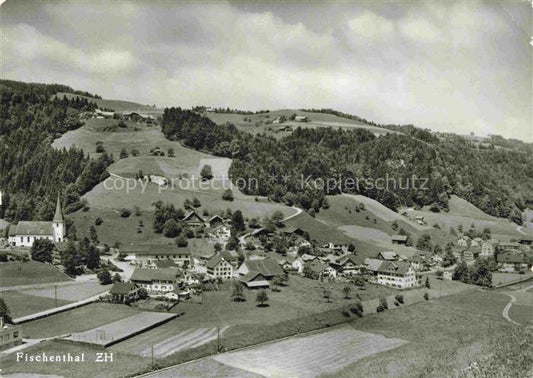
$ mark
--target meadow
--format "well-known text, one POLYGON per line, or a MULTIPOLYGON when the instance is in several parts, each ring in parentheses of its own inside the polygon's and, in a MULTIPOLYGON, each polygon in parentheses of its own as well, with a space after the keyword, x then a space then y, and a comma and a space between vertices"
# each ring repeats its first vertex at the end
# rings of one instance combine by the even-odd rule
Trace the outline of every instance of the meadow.
POLYGON ((101 285, 97 282, 81 282, 73 285, 65 285, 54 287, 39 288, 22 290, 18 292, 28 295, 50 298, 55 298, 57 293, 57 299, 69 301, 77 301, 91 297, 110 289, 111 285, 101 285))
POLYGON ((0 287, 7 287, 54 282, 58 282, 71 281, 72 279, 55 268, 51 265, 34 261, 30 261, 26 262, 18 262, 0 263, 0 287))
POLYGON ((53 297, 46 297, 26 294, 22 292, 14 291, 4 291, 0 293, 0 298, 3 298, 10 311, 12 318, 17 318, 46 310, 71 303, 71 301, 58 298, 57 303, 53 297))

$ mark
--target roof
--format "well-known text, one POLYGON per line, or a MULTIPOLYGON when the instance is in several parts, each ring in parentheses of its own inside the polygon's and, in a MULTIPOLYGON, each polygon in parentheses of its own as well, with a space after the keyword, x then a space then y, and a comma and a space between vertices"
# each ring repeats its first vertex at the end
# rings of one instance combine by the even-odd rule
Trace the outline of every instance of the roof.
POLYGON ((268 258, 260 260, 248 260, 244 262, 249 271, 253 271, 261 273, 263 276, 268 277, 276 276, 285 274, 281 268, 275 260, 268 258))
POLYGON ((210 258, 206 264, 206 267, 210 269, 214 269, 220 262, 225 261, 225 260, 222 256, 217 254, 210 258))
POLYGON ((349 262, 353 263, 355 265, 360 265, 364 263, 365 259, 364 257, 360 257, 353 254, 349 254, 341 257, 336 261, 341 265, 344 265, 349 262))
POLYGON ((199 221, 202 222, 204 222, 204 219, 198 215, 195 211, 191 211, 190 213, 186 215, 183 219, 184 222, 191 221, 195 218, 199 221))
POLYGON ((191 254, 191 248, 189 245, 186 247, 178 247, 175 245, 124 245, 120 247, 120 254, 160 255, 184 255, 191 254))
POLYGON ((391 237, 392 241, 407 241, 407 236, 405 235, 394 235, 391 237))
POLYGON ((500 242, 499 245, 501 247, 514 247, 519 248, 522 246, 518 243, 514 242, 500 242))
POLYGON ((253 236, 263 233, 269 233, 270 231, 268 229, 264 228, 258 228, 251 232, 252 237, 253 236))
POLYGON ((53 225, 52 227, 53 222, 45 221, 19 221, 16 227, 16 231, 15 235, 53 235, 53 225))
POLYGON ((382 259, 385 260, 394 260, 398 258, 398 256, 396 252, 394 251, 381 251, 383 252, 379 252, 378 257, 381 256, 382 259))
POLYGON ((282 229, 282 232, 287 234, 298 233, 303 233, 303 230, 300 228, 291 226, 287 226, 282 229))
POLYGON ((239 255, 237 251, 233 250, 223 250, 220 254, 226 261, 237 259, 239 258, 239 255))
POLYGON ((109 292, 111 294, 121 294, 125 295, 130 293, 130 292, 136 288, 135 284, 131 282, 116 282, 112 287, 109 292))
POLYGON ((403 275, 409 270, 410 266, 411 265, 407 262, 391 261, 383 261, 381 265, 379 267, 377 271, 380 273, 393 273, 403 275))
POLYGON ((216 220, 218 220, 222 222, 224 222, 224 220, 221 216, 217 215, 215 215, 211 217, 208 221, 210 223, 216 220))
POLYGON ((250 271, 245 275, 239 278, 239 279, 241 282, 245 282, 258 281, 265 280, 265 278, 261 273, 254 271, 250 271))
POLYGON ((173 281, 182 274, 179 269, 173 268, 151 269, 138 268, 134 270, 134 271, 130 279, 132 281, 141 281, 145 282, 158 280, 159 281, 173 281))
POLYGON ((364 263, 366 265, 366 269, 372 271, 378 271, 378 270, 380 266, 383 262, 383 260, 369 258, 365 260, 364 263))
POLYGON ((509 254, 499 254, 497 257, 497 262, 500 263, 528 263, 528 258, 524 255, 517 254, 513 254, 507 253, 509 254))
POLYGON ((313 262, 308 265, 311 270, 316 273, 320 273, 324 271, 330 265, 323 263, 317 262, 313 262))
POLYGON ((176 268, 177 266, 173 260, 169 259, 165 259, 161 260, 157 260, 153 261, 153 263, 158 269, 167 268, 176 268))
POLYGON ((56 207, 55 214, 53 220, 55 222, 63 222, 63 216, 61 211, 60 198, 59 194, 58 192, 56 207))

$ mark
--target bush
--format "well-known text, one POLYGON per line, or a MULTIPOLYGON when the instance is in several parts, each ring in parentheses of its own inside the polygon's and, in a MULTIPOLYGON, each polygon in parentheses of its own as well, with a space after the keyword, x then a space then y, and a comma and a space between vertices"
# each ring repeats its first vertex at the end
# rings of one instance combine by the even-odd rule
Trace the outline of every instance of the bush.
POLYGON ((384 309, 388 309, 388 306, 386 298, 380 298, 379 302, 381 307, 382 306, 384 309))
POLYGON ((222 195, 222 199, 226 201, 233 201, 234 199, 233 193, 231 189, 226 189, 222 195))
POLYGON ((349 311, 358 316, 358 317, 362 317, 363 315, 363 307, 361 302, 359 301, 349 306, 349 311))
POLYGON ((94 222, 96 226, 98 226, 102 224, 103 223, 103 219, 99 217, 98 216, 95 220, 95 222, 94 222))
POLYGON ((429 295, 427 292, 423 294, 425 295, 423 296, 425 300, 429 300, 429 295))
POLYGON ((131 211, 128 209, 124 209, 126 208, 122 209, 121 208, 120 215, 121 217, 126 218, 130 216, 131 215, 131 211))
POLYGON ((395 300, 394 305, 398 307, 399 305, 400 307, 400 304, 397 300, 396 302, 395 300))
POLYGON ((377 309, 375 310, 379 313, 382 312, 386 310, 387 309, 382 306, 382 305, 378 305, 377 309))
POLYGON ((399 294, 398 294, 396 295, 395 296, 395 300, 400 303, 402 304, 404 303, 404 299, 403 295, 399 294))

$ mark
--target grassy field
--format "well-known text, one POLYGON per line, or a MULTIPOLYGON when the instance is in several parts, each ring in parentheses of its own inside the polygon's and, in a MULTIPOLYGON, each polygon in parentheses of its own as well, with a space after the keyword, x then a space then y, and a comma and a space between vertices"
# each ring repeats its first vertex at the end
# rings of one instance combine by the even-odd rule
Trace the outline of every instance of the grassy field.
POLYGON ((60 99, 62 99, 64 95, 68 98, 76 98, 74 97, 87 98, 91 102, 95 102, 98 107, 102 108, 106 107, 112 109, 117 112, 122 112, 133 111, 140 112, 148 114, 157 115, 162 114, 163 109, 147 105, 143 105, 138 103, 126 101, 119 100, 105 99, 100 99, 83 96, 69 93, 60 92, 55 95, 60 99))
POLYGON ((85 283, 81 283, 73 285, 59 286, 56 288, 52 287, 33 289, 23 290, 19 291, 24 294, 49 298, 55 298, 56 292, 58 299, 69 301, 76 301, 91 297, 107 290, 112 286, 110 285, 101 285, 96 282, 89 282, 85 283))
POLYGON ((0 287, 7 287, 42 283, 55 282, 69 281, 72 279, 62 273, 54 267, 50 265, 33 261, 29 261, 27 262, 18 262, 0 263, 0 287))
POLYGON ((113 322, 138 313, 138 311, 128 306, 105 303, 94 303, 65 312, 56 314, 51 316, 22 324, 24 337, 33 338, 42 338, 62 335, 73 332, 81 332, 113 322))
MULTIPOLYGON (((0 292, 0 298, 3 298, 9 309, 13 318, 15 318, 31 314, 50 309, 56 307, 56 302, 54 298, 30 295, 21 292, 13 291, 0 292)), ((71 303, 71 301, 62 299, 57 299, 57 306, 59 306, 71 303)))

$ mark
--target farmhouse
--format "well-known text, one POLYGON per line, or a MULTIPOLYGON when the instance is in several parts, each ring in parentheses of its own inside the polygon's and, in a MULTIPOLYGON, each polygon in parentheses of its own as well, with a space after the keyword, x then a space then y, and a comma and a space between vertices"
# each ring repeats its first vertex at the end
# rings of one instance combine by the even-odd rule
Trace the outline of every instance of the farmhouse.
POLYGON ((233 267, 231 263, 227 261, 220 255, 215 255, 207 262, 206 266, 207 270, 207 274, 215 278, 230 279, 233 275, 233 267))
POLYGON ((349 254, 341 257, 335 262, 332 264, 340 266, 340 271, 344 276, 349 276, 357 274, 361 272, 361 267, 364 263, 365 258, 359 257, 353 254, 349 254))
POLYGON ((502 254, 498 254, 497 259, 498 267, 499 271, 504 272, 515 272, 526 271, 531 265, 530 261, 525 254, 504 253, 502 254))
POLYGON ((395 287, 400 289, 419 286, 421 283, 421 276, 417 276, 415 271, 409 262, 401 261, 385 261, 377 259, 365 259, 365 269, 369 277, 368 281, 387 286, 395 287))
POLYGON ((116 282, 112 287, 109 292, 112 298, 112 301, 116 303, 123 303, 136 300, 138 297, 138 292, 139 288, 132 282, 116 282))
POLYGON ((303 236, 304 232, 302 229, 295 227, 289 226, 282 229, 282 233, 288 236, 293 235, 303 236))
POLYGON ((191 211, 190 213, 186 215, 183 219, 183 222, 189 226, 191 228, 199 228, 204 226, 205 222, 203 218, 198 215, 195 211, 191 211))
POLYGON ((468 236, 464 235, 459 238, 458 238, 457 242, 456 242, 458 246, 463 247, 467 247, 470 245, 471 241, 471 240, 468 236))
POLYGON ((284 267, 288 269, 292 269, 296 270, 299 274, 302 274, 304 267, 304 262, 301 257, 296 254, 297 255, 287 255, 287 261, 284 267))
POLYGON ((330 242, 322 247, 326 248, 336 251, 342 251, 343 253, 347 253, 348 251, 349 243, 344 242, 340 241, 330 241, 330 242))
POLYGON ((280 132, 289 132, 293 131, 292 127, 291 127, 288 125, 283 125, 275 128, 275 132, 277 133, 280 132))
POLYGON ((213 215, 208 221, 208 224, 210 228, 215 228, 217 227, 225 224, 224 220, 221 216, 217 215, 213 215))
POLYGON ((381 260, 394 261, 399 259, 399 258, 398 254, 394 251, 383 251, 378 253, 377 258, 381 260))
POLYGON ((284 275, 283 271, 276 261, 266 258, 267 259, 255 260, 247 260, 239 267, 238 271, 241 276, 247 275, 250 272, 258 272, 262 274, 266 278, 264 279, 270 280, 275 277, 284 275))
POLYGON ((520 252, 522 247, 521 244, 514 242, 500 242, 498 246, 499 251, 502 252, 520 252))
POLYGON ((230 228, 225 225, 222 224, 213 228, 209 234, 212 238, 218 239, 222 241, 227 241, 231 236, 231 232, 230 228))
POLYGON ((405 235, 393 235, 391 238, 392 244, 394 244, 405 245, 407 241, 407 236, 405 235))
POLYGON ((239 281, 243 283, 246 287, 255 289, 256 288, 268 288, 270 285, 268 281, 266 279, 261 273, 253 271, 252 271, 247 274, 239 278, 239 281))
POLYGON ((154 261, 168 259, 172 260, 177 264, 181 266, 191 263, 191 252, 190 247, 178 247, 174 245, 125 245, 120 247, 119 254, 127 260, 131 261, 139 265, 146 265, 151 266, 154 261))
POLYGON ((323 263, 316 261, 309 264, 308 267, 315 275, 318 278, 322 277, 325 278, 330 277, 335 278, 337 275, 337 269, 336 269, 328 264, 323 263))
POLYGON ((26 247, 31 247, 36 239, 48 239, 54 242, 61 242, 65 240, 65 235, 66 231, 60 204, 60 199, 58 194, 55 213, 53 221, 21 221, 16 225, 10 226, 8 243, 13 246, 26 247))
POLYGON ((416 217, 415 215, 415 220, 418 224, 423 225, 425 224, 425 221, 424 216, 418 215, 416 217))
POLYGON ((497 247, 499 241, 492 239, 488 240, 481 243, 481 249, 480 256, 485 257, 489 257, 494 255, 495 248, 497 247))
POLYGON ((296 116, 294 120, 297 122, 305 122, 307 121, 307 117, 305 116, 296 116))
POLYGON ((238 265, 240 256, 238 252, 235 250, 224 250, 220 252, 220 254, 224 259, 226 261, 233 265, 235 267, 238 265))
POLYGON ((177 288, 179 282, 182 277, 182 272, 178 269, 173 268, 153 269, 148 269, 138 268, 133 271, 130 281, 140 287, 145 289, 149 295, 154 296, 161 295, 177 288))

